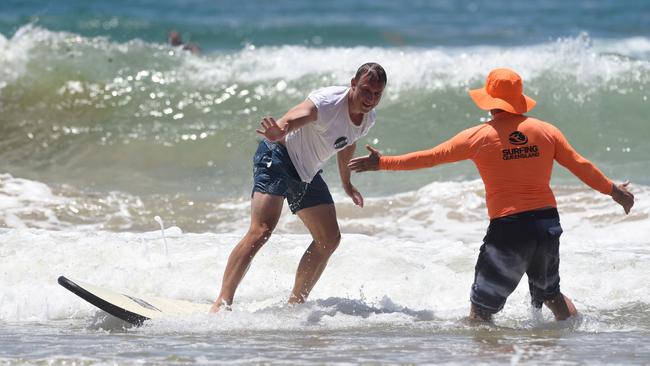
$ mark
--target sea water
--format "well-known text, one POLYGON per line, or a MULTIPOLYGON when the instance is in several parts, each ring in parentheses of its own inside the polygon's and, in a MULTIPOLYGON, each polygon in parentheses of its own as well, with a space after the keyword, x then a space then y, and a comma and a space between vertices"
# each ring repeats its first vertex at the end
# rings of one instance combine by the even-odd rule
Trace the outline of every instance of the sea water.
POLYGON ((650 269, 650 129, 648 125, 650 68, 649 5, 646 1, 415 2, 371 1, 292 2, 230 1, 89 2, 68 0, 57 2, 2 1, 0 13, 0 364, 101 364, 322 363, 643 364, 650 362, 650 269), (508 66, 524 77, 525 92, 539 102, 530 114, 559 126, 574 147, 617 183, 629 179, 637 201, 629 216, 607 196, 594 192, 557 164, 552 182, 564 230, 561 247, 561 286, 580 311, 581 317, 556 324, 548 310, 532 311, 524 279, 491 325, 475 326, 466 321, 475 260, 488 223, 483 186, 472 163, 464 162, 412 172, 378 172, 353 175, 353 182, 366 199, 365 208, 355 207, 341 188, 334 160, 323 171, 335 200, 343 240, 306 304, 294 307, 285 305, 300 257, 311 240, 300 220, 285 209, 275 233, 257 256, 240 287, 232 311, 152 321, 137 329, 95 308, 57 284, 59 274, 134 294, 153 295, 210 303, 218 293, 227 257, 248 226, 252 155, 259 140, 254 131, 263 115, 278 117, 317 87, 348 84, 358 65, 368 61, 380 62, 388 73, 388 85, 377 111, 377 124, 358 145, 358 156, 369 143, 388 155, 429 148, 489 117, 472 104, 466 90, 481 87, 490 68, 508 66), (198 55, 165 44, 168 30, 179 29, 186 40, 202 47, 198 55))

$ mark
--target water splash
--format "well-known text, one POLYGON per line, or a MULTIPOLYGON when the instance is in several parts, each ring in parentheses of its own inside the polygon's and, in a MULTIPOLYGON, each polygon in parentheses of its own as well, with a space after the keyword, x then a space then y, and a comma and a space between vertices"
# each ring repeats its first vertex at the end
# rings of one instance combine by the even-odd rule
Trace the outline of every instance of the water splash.
POLYGON ((164 222, 160 216, 155 216, 154 219, 160 226, 160 230, 164 245, 164 249, 165 255, 167 258, 169 257, 167 240, 165 234, 164 222))

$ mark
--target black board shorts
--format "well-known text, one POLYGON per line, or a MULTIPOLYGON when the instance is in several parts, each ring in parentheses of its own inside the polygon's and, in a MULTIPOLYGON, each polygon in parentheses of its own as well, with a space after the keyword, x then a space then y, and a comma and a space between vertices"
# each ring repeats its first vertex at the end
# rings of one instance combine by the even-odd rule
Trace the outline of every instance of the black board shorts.
POLYGON ((560 291, 559 260, 559 239, 562 231, 557 210, 552 208, 525 212, 491 220, 475 266, 475 277, 471 292, 471 302, 481 311, 492 314, 502 310, 508 296, 515 290, 524 273, 527 274, 532 303, 535 307, 540 308, 544 302, 556 296, 560 291))
POLYGON ((286 197, 291 212, 295 214, 300 210, 322 204, 334 204, 333 200, 327 185, 319 171, 310 183, 302 182, 292 162, 285 146, 281 144, 262 140, 253 158, 253 193, 257 192, 286 197))

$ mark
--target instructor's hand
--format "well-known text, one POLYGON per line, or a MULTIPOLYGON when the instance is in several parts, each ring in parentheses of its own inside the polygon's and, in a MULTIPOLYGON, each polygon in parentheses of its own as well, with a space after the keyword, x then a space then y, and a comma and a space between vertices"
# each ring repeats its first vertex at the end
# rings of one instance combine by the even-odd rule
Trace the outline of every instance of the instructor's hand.
POLYGON ((257 133, 263 136, 268 140, 272 142, 275 142, 280 140, 286 136, 288 132, 287 130, 288 125, 286 125, 282 128, 277 124, 273 117, 264 117, 260 124, 263 129, 256 129, 257 133))
POLYGON ((380 152, 369 145, 366 145, 366 149, 371 153, 368 156, 355 158, 351 159, 348 166, 352 171, 359 173, 361 172, 379 170, 379 161, 381 156, 380 152))
POLYGON ((351 184, 344 185, 344 189, 346 193, 352 200, 357 206, 362 207, 364 206, 364 201, 363 197, 359 191, 350 183, 351 184))
POLYGON ((612 199, 623 207, 626 214, 628 214, 634 204, 634 195, 628 191, 627 186, 629 185, 629 181, 625 181, 625 182, 619 185, 613 184, 612 194, 611 192, 612 199))

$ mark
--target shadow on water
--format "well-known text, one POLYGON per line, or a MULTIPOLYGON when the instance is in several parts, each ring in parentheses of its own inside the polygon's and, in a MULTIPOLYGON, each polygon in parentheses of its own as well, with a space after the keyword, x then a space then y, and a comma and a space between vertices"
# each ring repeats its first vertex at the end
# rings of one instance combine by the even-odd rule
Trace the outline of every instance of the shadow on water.
POLYGON ((311 312, 307 318, 308 323, 318 323, 324 316, 328 316, 332 317, 338 314, 341 314, 366 318, 372 315, 379 314, 391 314, 400 313, 412 317, 416 320, 421 321, 429 321, 434 320, 433 312, 429 310, 415 310, 395 304, 395 303, 386 296, 381 300, 378 306, 369 305, 361 300, 334 297, 315 301, 315 305, 322 308, 311 312))
POLYGON ((602 309, 588 308, 589 315, 587 315, 587 320, 591 323, 600 323, 615 329, 631 329, 647 331, 650 330, 650 304, 638 301, 626 303, 610 309, 602 309))
POLYGON ((134 327, 134 325, 116 317, 107 313, 103 311, 97 311, 90 320, 89 324, 87 328, 90 330, 101 330, 113 333, 113 332, 118 333, 123 332, 134 327))

